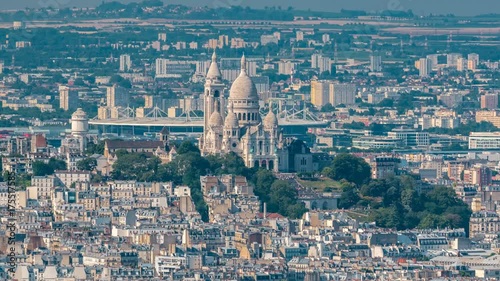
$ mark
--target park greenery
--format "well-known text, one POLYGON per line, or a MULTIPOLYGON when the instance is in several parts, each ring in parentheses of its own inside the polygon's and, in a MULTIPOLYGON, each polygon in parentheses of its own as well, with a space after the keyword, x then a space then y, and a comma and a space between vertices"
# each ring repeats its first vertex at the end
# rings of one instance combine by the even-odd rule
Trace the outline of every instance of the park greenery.
POLYGON ((208 209, 201 190, 200 176, 231 174, 245 176, 255 187, 254 192, 262 202, 267 203, 267 211, 274 212, 293 218, 299 218, 307 210, 297 201, 297 191, 289 182, 277 180, 271 171, 250 169, 245 166, 243 160, 233 152, 222 156, 214 155, 203 157, 198 148, 191 142, 184 142, 177 147, 177 155, 173 161, 163 165, 158 158, 149 156, 143 153, 132 153, 125 151, 116 151, 117 159, 113 166, 113 171, 110 179, 119 180, 160 181, 171 181, 178 185, 190 186, 192 199, 203 220, 208 221, 208 209))
POLYGON ((54 174, 55 171, 60 170, 66 170, 67 165, 65 161, 54 158, 50 158, 48 162, 46 163, 42 161, 35 161, 32 163, 33 175, 34 176, 43 176, 50 175, 54 174))
POLYGON ((369 219, 375 221, 378 226, 397 229, 428 228, 442 228, 447 227, 468 229, 468 223, 471 212, 467 204, 458 198, 452 188, 443 186, 430 187, 426 189, 424 185, 417 182, 411 175, 393 176, 383 179, 371 179, 371 168, 363 159, 350 154, 338 154, 329 166, 322 171, 323 175, 342 182, 341 187, 342 191, 338 206, 345 209, 356 208, 369 208, 369 219))
MULTIPOLYGON (((451 188, 442 186, 427 189, 410 175, 394 176, 384 179, 371 179, 371 168, 363 159, 347 153, 339 153, 330 164, 322 170, 322 175, 340 183, 341 195, 338 206, 345 209, 356 208, 369 209, 368 218, 375 221, 382 227, 401 229, 417 228, 458 227, 468 229, 468 222, 471 212, 467 205, 459 199, 451 188)), ((288 181, 277 179, 272 171, 250 169, 245 166, 242 159, 235 154, 202 156, 199 150, 193 143, 184 142, 177 147, 178 156, 171 162, 163 165, 158 158, 149 156, 143 153, 117 152, 117 160, 114 164, 111 179, 118 180, 163 181, 171 181, 179 185, 186 185, 190 187, 193 201, 203 220, 208 220, 208 210, 201 191, 200 176, 231 174, 245 176, 254 187, 254 193, 267 207, 268 212, 275 212, 291 218, 299 218, 307 211, 297 198, 298 194, 295 186, 288 181)), ((89 169, 93 167, 94 162, 88 158, 77 165, 89 169)))

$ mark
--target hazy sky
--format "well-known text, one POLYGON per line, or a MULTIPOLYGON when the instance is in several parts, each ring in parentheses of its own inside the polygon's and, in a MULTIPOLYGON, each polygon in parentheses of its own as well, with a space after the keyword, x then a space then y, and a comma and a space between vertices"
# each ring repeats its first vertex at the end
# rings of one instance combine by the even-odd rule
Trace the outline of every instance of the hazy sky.
MULTIPOLYGON (((275 6, 280 6, 285 7, 292 6, 298 9, 324 10, 337 11, 341 9, 359 9, 368 11, 391 10, 406 10, 411 9, 416 13, 421 14, 436 13, 443 14, 452 13, 458 15, 474 15, 486 13, 500 13, 500 0, 286 0, 184 0, 167 0, 163 2, 169 3, 193 5, 205 5, 215 7, 230 5, 237 5, 254 7, 275 6)), ((13 1, 9 0, 0 0, 0 9, 21 9, 27 7, 42 7, 46 6, 75 7, 84 7, 99 5, 103 0, 17 0, 13 1)), ((126 4, 135 0, 119 0, 126 4)))

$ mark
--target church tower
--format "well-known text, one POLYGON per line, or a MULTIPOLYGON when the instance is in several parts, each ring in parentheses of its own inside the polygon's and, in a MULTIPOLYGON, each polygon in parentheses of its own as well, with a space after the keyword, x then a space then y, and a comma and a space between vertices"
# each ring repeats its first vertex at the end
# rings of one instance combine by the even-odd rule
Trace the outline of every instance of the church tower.
MULTIPOLYGON (((209 123, 213 113, 216 111, 215 106, 218 105, 220 109, 223 109, 225 105, 224 94, 225 85, 222 81, 222 77, 221 73, 217 64, 217 57, 215 51, 213 52, 211 64, 207 73, 206 78, 204 93, 204 133, 200 141, 200 149, 203 154, 207 154, 210 152, 205 148, 205 144, 207 140, 207 133, 210 129, 210 125, 209 123)), ((220 110, 219 113, 223 119, 225 116, 225 110, 220 110)))

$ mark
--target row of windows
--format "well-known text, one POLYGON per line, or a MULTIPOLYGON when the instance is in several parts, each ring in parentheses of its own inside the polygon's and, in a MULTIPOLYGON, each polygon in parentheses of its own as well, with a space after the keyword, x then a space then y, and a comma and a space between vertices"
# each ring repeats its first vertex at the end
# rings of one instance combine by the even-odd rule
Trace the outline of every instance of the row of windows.
POLYGON ((233 103, 240 104, 257 104, 258 102, 259 101, 245 100, 240 100, 236 101, 233 101, 233 103))
POLYGON ((238 113, 238 120, 249 121, 254 121, 258 120, 258 113, 248 113, 248 116, 247 113, 238 113))

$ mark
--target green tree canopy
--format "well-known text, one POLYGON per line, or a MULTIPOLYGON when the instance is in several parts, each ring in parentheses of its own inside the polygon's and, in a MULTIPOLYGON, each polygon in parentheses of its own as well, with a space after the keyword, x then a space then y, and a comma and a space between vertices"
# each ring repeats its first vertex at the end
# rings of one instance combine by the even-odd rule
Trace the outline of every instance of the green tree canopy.
POLYGON ((34 161, 32 164, 33 175, 36 176, 42 176, 51 175, 54 173, 54 169, 49 165, 48 164, 41 161, 34 161))
POLYGON ((331 103, 328 103, 324 105, 321 108, 321 112, 323 112, 332 113, 335 109, 332 105, 331 103))
POLYGON ((336 180, 344 180, 360 185, 370 180, 371 172, 371 168, 363 159, 347 153, 343 153, 335 156, 333 161, 328 170, 323 170, 329 173, 324 175, 336 180))
POLYGON ((88 157, 78 161, 76 165, 78 170, 92 171, 96 168, 97 164, 97 160, 94 158, 88 157))
POLYGON ((111 177, 116 180, 129 180, 148 181, 154 179, 154 175, 158 169, 160 161, 157 157, 149 157, 143 153, 131 153, 124 151, 117 151, 116 155, 118 158, 113 165, 113 170, 111 173, 111 177))

